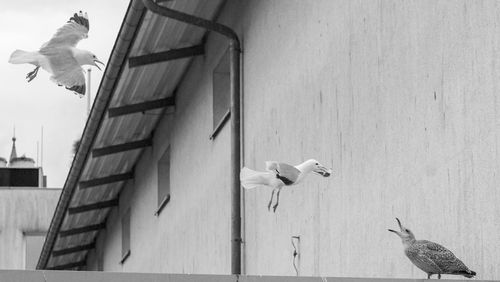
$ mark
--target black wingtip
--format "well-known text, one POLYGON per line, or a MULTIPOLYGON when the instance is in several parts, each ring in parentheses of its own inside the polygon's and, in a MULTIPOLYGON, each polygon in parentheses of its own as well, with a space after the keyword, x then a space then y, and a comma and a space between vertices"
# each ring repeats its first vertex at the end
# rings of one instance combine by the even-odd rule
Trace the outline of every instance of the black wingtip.
POLYGON ((70 90, 75 92, 75 94, 79 94, 80 96, 84 96, 86 91, 86 87, 84 83, 83 85, 77 85, 70 87, 66 87, 66 89, 70 90))
MULTIPOLYGON (((69 20, 70 23, 72 21, 83 26, 88 29, 89 29, 89 21, 84 16, 80 16, 79 14, 75 13, 74 14, 69 20)), ((80 11, 80 15, 81 13, 82 15, 82 11, 80 11)))

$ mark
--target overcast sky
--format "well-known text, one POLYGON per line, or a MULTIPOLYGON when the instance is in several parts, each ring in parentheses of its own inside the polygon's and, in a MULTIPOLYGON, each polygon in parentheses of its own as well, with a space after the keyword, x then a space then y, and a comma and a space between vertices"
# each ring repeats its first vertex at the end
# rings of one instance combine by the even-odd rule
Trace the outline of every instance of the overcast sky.
MULTIPOLYGON (((87 118, 87 97, 81 98, 62 87, 58 86, 49 80, 49 74, 40 69, 36 78, 28 84, 25 80, 26 74, 35 68, 31 65, 13 65, 8 63, 9 55, 16 49, 31 51, 37 50, 44 42, 48 41, 58 28, 65 24, 75 11, 88 11, 90 26, 89 37, 81 41, 76 47, 90 50, 103 62, 107 62, 128 5, 127 0, 44 0, 38 1, 24 0, 2 1, 0 12, 0 80, 1 84, 0 113, 0 157, 9 158, 12 144, 13 127, 15 126, 17 140, 16 145, 18 155, 27 155, 37 161, 37 144, 41 139, 41 129, 43 125, 43 169, 48 178, 48 187, 62 188, 72 161, 72 143, 80 138, 87 118)), ((92 73, 91 93, 94 98, 103 73, 94 67, 92 73)))

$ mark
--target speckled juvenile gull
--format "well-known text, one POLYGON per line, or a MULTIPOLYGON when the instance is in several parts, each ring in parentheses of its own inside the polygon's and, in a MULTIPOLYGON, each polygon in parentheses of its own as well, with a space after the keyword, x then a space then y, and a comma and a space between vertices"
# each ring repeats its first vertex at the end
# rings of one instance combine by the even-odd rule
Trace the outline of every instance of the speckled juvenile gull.
POLYGON ((275 211, 279 203, 279 196, 281 189, 285 186, 295 185, 301 182, 309 173, 313 172, 328 178, 332 172, 331 169, 326 168, 314 159, 310 159, 298 165, 294 166, 284 163, 269 161, 266 162, 266 172, 261 172, 252 170, 246 167, 243 167, 240 173, 240 179, 242 186, 246 189, 251 189, 259 187, 269 187, 273 188, 270 201, 269 200, 268 209, 270 209, 276 191, 276 202, 272 209, 275 211))
POLYGON ((420 269, 427 273, 429 280, 433 274, 437 274, 439 279, 441 278, 441 274, 462 275, 468 278, 474 277, 477 273, 469 269, 469 268, 449 250, 439 244, 425 240, 416 240, 415 237, 411 231, 403 226, 398 218, 396 218, 400 229, 400 232, 390 229, 387 230, 398 235, 402 240, 405 254, 410 260, 410 261, 420 269))
POLYGON ((29 82, 35 78, 40 67, 52 74, 51 79, 60 86, 64 86, 68 89, 80 95, 84 95, 86 90, 85 83, 84 71, 81 66, 84 65, 93 65, 100 69, 96 63, 101 63, 94 54, 89 51, 75 48, 75 47, 80 40, 88 37, 89 26, 88 15, 81 12, 75 13, 65 25, 58 29, 55 35, 37 51, 31 52, 20 50, 13 51, 8 63, 17 64, 22 64, 27 63, 35 65, 37 67, 26 76, 29 82))

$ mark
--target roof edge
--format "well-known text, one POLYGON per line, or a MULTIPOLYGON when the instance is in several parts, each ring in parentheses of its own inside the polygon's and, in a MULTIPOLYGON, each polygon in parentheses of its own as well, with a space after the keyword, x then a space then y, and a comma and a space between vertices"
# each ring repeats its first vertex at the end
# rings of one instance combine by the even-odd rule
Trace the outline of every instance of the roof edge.
POLYGON ((115 89, 116 83, 122 72, 124 64, 143 18, 145 13, 145 9, 141 0, 131 0, 113 48, 96 96, 91 112, 82 134, 81 141, 67 177, 57 205, 37 264, 36 269, 46 269, 49 258, 54 246, 57 235, 59 232, 64 219, 79 178, 83 170, 84 166, 103 120, 105 113, 115 89))

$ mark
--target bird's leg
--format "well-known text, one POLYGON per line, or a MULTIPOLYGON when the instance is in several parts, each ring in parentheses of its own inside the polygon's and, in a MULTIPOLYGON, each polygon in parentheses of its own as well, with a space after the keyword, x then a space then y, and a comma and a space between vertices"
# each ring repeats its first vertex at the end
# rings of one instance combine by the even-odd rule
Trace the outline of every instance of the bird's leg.
POLYGON ((275 205, 273 207, 273 212, 275 212, 278 206, 279 202, 279 197, 281 189, 278 189, 276 201, 275 205))
POLYGON ((32 81, 35 78, 40 67, 38 65, 34 70, 28 73, 26 77, 28 80, 28 82, 32 81))
POLYGON ((438 279, 441 279, 441 274, 438 274, 438 279))
POLYGON ((273 199, 275 191, 275 189, 272 190, 271 198, 268 204, 268 209, 270 212, 270 209, 273 199))

